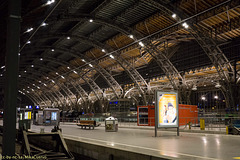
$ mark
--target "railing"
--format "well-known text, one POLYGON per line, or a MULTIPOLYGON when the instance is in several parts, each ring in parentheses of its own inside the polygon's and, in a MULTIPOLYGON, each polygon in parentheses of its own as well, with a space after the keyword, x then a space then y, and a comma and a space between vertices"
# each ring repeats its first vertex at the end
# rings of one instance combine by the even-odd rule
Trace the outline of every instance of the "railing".
MULTIPOLYGON (((235 122, 239 123, 240 119, 240 117, 227 117, 221 116, 223 117, 218 117, 212 116, 214 117, 180 117, 179 120, 180 129, 186 130, 190 128, 189 125, 190 123, 192 131, 193 130, 200 130, 200 119, 204 119, 205 123, 205 130, 212 131, 226 132, 226 126, 235 122)), ((121 126, 126 126, 130 127, 133 126, 138 126, 137 117, 131 118, 125 117, 127 118, 118 118, 118 125, 121 126)), ((104 123, 106 117, 89 117, 87 118, 61 118, 61 122, 77 122, 77 120, 94 120, 97 122, 104 123)), ((139 125, 142 126, 154 126, 155 124, 155 119, 153 118, 145 118, 145 117, 139 119, 139 125)))
POLYGON ((75 122, 80 118, 73 117, 75 118, 62 117, 60 118, 60 122, 75 122))

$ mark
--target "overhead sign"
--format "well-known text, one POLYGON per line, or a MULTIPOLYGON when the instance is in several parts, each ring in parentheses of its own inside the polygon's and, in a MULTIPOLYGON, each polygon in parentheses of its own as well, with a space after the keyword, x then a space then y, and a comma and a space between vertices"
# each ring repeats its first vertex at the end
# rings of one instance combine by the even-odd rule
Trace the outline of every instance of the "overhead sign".
POLYGON ((157 113, 158 123, 158 127, 165 127, 163 128, 172 127, 178 127, 179 125, 178 120, 178 96, 177 92, 167 92, 157 91, 156 94, 156 103, 157 113))

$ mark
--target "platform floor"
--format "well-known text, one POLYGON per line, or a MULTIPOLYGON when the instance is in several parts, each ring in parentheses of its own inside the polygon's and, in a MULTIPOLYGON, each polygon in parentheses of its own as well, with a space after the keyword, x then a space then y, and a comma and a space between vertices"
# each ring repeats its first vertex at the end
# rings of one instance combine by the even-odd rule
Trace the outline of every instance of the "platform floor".
MULTIPOLYGON (((141 153, 163 157, 168 157, 172 159, 204 159, 208 160, 213 159, 222 159, 226 160, 235 159, 240 159, 240 136, 217 134, 194 133, 180 132, 180 136, 177 136, 177 133, 172 131, 164 131, 158 130, 158 137, 154 137, 154 129, 119 128, 118 132, 105 132, 104 126, 98 127, 93 130, 86 129, 82 129, 76 125, 66 124, 61 124, 62 132, 64 137, 90 143, 128 150, 141 153)), ((32 131, 36 132, 40 132, 40 128, 44 128, 46 132, 50 132, 53 127, 51 126, 38 126, 32 125, 32 131)))

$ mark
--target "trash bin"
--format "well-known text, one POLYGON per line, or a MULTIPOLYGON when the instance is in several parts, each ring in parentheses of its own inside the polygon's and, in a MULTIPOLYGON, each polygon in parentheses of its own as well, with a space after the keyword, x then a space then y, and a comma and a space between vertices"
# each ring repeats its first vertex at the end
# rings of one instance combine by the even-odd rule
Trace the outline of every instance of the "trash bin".
POLYGON ((117 132, 118 130, 118 122, 117 118, 111 117, 109 117, 105 119, 105 131, 108 132, 117 132))
POLYGON ((19 120, 19 129, 22 130, 27 130, 31 128, 31 119, 25 119, 23 120, 19 120))

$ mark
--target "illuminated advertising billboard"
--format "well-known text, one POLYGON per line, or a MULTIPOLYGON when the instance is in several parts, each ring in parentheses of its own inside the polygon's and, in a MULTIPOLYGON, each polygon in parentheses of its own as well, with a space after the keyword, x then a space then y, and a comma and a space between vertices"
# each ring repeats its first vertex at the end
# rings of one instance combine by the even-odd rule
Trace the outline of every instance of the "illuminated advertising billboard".
POLYGON ((24 119, 31 119, 31 112, 25 112, 24 117, 24 119))
POLYGON ((57 119, 57 112, 51 112, 51 120, 52 120, 56 121, 57 119))
POLYGON ((158 127, 165 127, 163 128, 170 127, 178 127, 178 97, 177 92, 165 92, 157 91, 156 94, 156 103, 158 122, 158 127))

